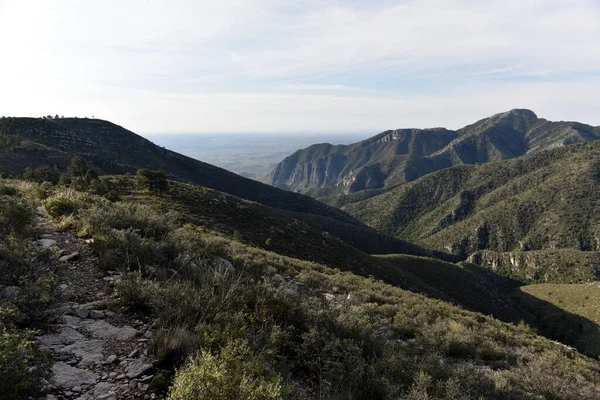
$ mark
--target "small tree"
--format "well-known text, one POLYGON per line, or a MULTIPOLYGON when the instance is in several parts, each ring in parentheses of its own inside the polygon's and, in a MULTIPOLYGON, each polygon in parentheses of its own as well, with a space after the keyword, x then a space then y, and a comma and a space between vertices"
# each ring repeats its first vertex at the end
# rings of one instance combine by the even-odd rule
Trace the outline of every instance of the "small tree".
POLYGON ((84 158, 80 156, 76 156, 72 158, 69 168, 69 171, 72 177, 77 178, 85 178, 86 173, 89 169, 87 164, 84 158))
POLYGON ((166 174, 161 171, 146 169, 146 168, 137 170, 137 176, 141 177, 143 186, 149 190, 153 192, 162 192, 168 190, 168 183, 166 174))

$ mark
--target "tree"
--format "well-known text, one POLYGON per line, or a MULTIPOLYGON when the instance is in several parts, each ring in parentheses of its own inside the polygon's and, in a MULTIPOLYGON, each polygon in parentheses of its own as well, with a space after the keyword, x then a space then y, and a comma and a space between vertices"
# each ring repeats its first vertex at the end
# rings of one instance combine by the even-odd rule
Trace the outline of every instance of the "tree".
POLYGON ((144 187, 153 192, 162 192, 168 190, 168 183, 166 174, 161 171, 146 169, 137 169, 137 175, 142 178, 142 183, 144 187))
POLYGON ((87 164, 84 158, 80 156, 75 156, 71 161, 69 168, 69 171, 72 177, 80 178, 84 178, 86 174, 89 169, 87 164))

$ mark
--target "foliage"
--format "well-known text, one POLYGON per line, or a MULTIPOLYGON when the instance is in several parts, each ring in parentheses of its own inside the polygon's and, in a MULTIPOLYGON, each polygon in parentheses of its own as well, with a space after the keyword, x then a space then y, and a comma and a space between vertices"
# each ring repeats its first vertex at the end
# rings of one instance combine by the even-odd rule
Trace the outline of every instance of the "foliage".
POLYGON ((58 169, 56 165, 53 168, 47 165, 44 165, 36 168, 26 167, 23 175, 23 179, 29 181, 41 183, 47 181, 53 184, 58 184, 61 174, 58 169))
POLYGON ((595 162, 600 154, 600 141, 594 141, 586 144, 567 146, 496 163, 458 166, 435 172, 416 181, 390 190, 369 199, 346 205, 343 209, 374 228, 402 239, 416 242, 423 246, 449 250, 465 257, 479 250, 491 250, 499 252, 540 250, 569 248, 584 251, 598 250, 600 208, 597 198, 600 184, 595 176, 595 162))
MULTIPOLYGON (((77 230, 94 234, 94 245, 102 263, 111 268, 126 264, 133 273, 126 274, 116 288, 120 300, 135 312, 142 312, 155 318, 156 334, 148 350, 166 367, 178 370, 170 397, 212 396, 205 391, 223 390, 218 395, 235 397, 248 390, 264 396, 266 388, 278 388, 274 393, 281 398, 319 399, 468 398, 511 399, 560 398, 571 399, 593 399, 599 397, 595 388, 600 382, 597 362, 536 335, 526 326, 515 326, 386 284, 374 278, 362 277, 323 263, 315 263, 260 249, 275 230, 267 229, 258 246, 241 243, 202 227, 181 223, 195 221, 177 201, 166 202, 160 194, 126 192, 121 201, 112 205, 99 196, 72 193, 69 197, 74 205, 77 230), (175 207, 178 213, 164 218, 175 207)), ((485 279, 485 271, 443 272, 450 264, 431 265, 427 259, 408 258, 390 260, 353 253, 374 276, 400 270, 396 263, 415 264, 414 268, 404 267, 420 280, 439 273, 452 285, 450 277, 470 276, 469 281, 487 290, 478 280, 485 279), (432 271, 415 273, 423 267, 432 271)), ((200 194, 225 203, 223 195, 211 197, 209 191, 197 191, 196 202, 200 194)), ((244 212, 232 198, 226 198, 227 207, 244 212)), ((336 242, 319 234, 318 238, 333 250, 336 242)), ((277 239, 270 248, 282 251, 277 239)), ((65 193, 59 190, 54 196, 64 197, 65 193)), ((244 240, 252 240, 251 235, 243 234, 244 240)), ((224 221, 228 215, 216 213, 224 221)))
POLYGON ((26 204, 14 196, 8 195, 0 195, 0 235, 6 235, 12 232, 19 234, 25 234, 29 229, 34 216, 33 210, 26 204))
POLYGON ((281 377, 269 370, 269 366, 253 354, 248 344, 243 341, 236 341, 222 348, 217 355, 213 355, 209 351, 205 351, 200 355, 191 359, 185 367, 177 372, 172 389, 169 394, 169 399, 197 400, 207 399, 224 400, 246 399, 251 400, 279 400, 285 398, 281 383, 281 377))
POLYGON ((17 186, 0 185, 0 251, 0 325, 0 399, 30 398, 39 396, 43 380, 46 376, 47 366, 33 339, 34 332, 27 328, 33 323, 40 320, 47 305, 54 299, 55 279, 55 269, 48 264, 52 256, 49 250, 42 251, 32 244, 32 233, 33 211, 30 205, 25 202, 25 195, 17 186))
POLYGON ((166 174, 161 171, 157 171, 146 169, 137 169, 137 175, 142 178, 142 183, 144 187, 152 192, 165 192, 168 188, 168 183, 166 174))
MULTIPOLYGON (((39 393, 41 385, 41 380, 43 376, 36 368, 32 369, 30 363, 37 355, 35 344, 32 333, 27 331, 10 331, 0 323, 0 399, 5 399, 28 398, 39 393)), ((0 309, 0 315, 4 310, 0 309)))
POLYGON ((73 157, 69 166, 69 172, 72 178, 85 178, 87 172, 88 172, 89 168, 84 158, 80 156, 73 157))

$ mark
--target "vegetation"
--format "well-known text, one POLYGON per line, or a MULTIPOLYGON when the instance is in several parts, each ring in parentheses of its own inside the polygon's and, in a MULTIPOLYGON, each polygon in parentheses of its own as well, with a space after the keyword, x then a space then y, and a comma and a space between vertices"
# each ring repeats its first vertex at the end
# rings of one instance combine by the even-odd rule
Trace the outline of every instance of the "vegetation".
POLYGON ((496 163, 454 167, 433 173, 416 181, 363 201, 346 205, 344 209, 374 228, 402 239, 412 241, 426 247, 448 250, 464 257, 483 249, 500 252, 571 248, 583 251, 598 251, 600 211, 597 194, 600 190, 596 162, 600 153, 600 141, 568 146, 496 163))
POLYGON ((139 169, 136 174, 142 178, 143 184, 146 188, 152 192, 163 192, 168 189, 168 185, 167 176, 163 172, 159 171, 155 171, 147 169, 139 169))
POLYGON ((573 122, 553 122, 538 118, 532 111, 516 109, 489 117, 456 131, 441 128, 429 129, 403 129, 386 131, 366 140, 346 146, 341 145, 317 144, 298 151, 286 158, 265 178, 265 182, 286 189, 305 193, 335 206, 341 206, 355 199, 357 193, 370 197, 380 191, 413 181, 432 172, 457 165, 493 162, 533 153, 563 145, 584 142, 600 138, 600 128, 573 122))
POLYGON ((590 282, 596 280, 600 277, 600 254, 596 252, 587 252, 570 249, 561 249, 557 250, 547 250, 512 252, 501 253, 487 250, 476 252, 470 257, 470 261, 483 267, 488 268, 498 274, 518 281, 523 284, 544 283, 577 283, 590 282))
MULTIPOLYGON (((10 143, 22 141, 21 145, 11 148, 0 147, 0 170, 13 175, 21 175, 27 166, 34 169, 44 165, 56 165, 61 172, 68 169, 74 157, 82 157, 90 169, 96 171, 99 175, 133 173, 139 169, 160 170, 173 179, 198 184, 272 207, 302 214, 312 214, 359 226, 361 225, 346 214, 335 208, 327 206, 306 196, 280 190, 222 169, 162 148, 139 136, 121 127, 106 121, 83 118, 0 118, 0 134, 6 135, 10 143)), ((74 173, 81 178, 80 172, 86 173, 82 168, 74 173)))
POLYGON ((207 228, 188 223, 175 202, 175 210, 166 209, 158 194, 120 196, 124 200, 111 204, 101 196, 59 190, 46 200, 47 205, 67 197, 73 206, 72 219, 63 224, 76 229, 83 235, 92 235, 102 264, 107 269, 123 269, 126 275, 116 286, 117 297, 134 312, 146 313, 155 317, 157 333, 149 345, 149 350, 162 364, 177 370, 169 394, 173 398, 241 398, 273 399, 286 398, 327 399, 406 398, 469 399, 473 398, 520 399, 554 398, 569 399, 593 399, 598 397, 597 386, 600 382, 597 362, 536 335, 526 325, 515 326, 395 287, 368 277, 363 277, 325 265, 289 257, 226 237, 207 228), (123 253, 136 262, 123 264, 123 253), (124 215, 131 215, 128 221, 121 221, 124 215))
POLYGON ((52 301, 55 291, 55 281, 56 271, 50 262, 52 255, 49 251, 42 252, 30 244, 33 228, 32 224, 34 213, 23 191, 13 182, 0 182, 0 272, 0 347, 0 399, 27 398, 38 394, 46 373, 44 357, 40 354, 33 340, 32 324, 40 320, 45 307, 52 301))
POLYGON ((594 356, 600 356, 600 332, 598 328, 600 324, 600 295, 598 291, 599 283, 588 283, 586 284, 540 284, 521 287, 520 291, 516 295, 519 302, 538 318, 538 328, 540 333, 574 347, 581 351, 594 356))

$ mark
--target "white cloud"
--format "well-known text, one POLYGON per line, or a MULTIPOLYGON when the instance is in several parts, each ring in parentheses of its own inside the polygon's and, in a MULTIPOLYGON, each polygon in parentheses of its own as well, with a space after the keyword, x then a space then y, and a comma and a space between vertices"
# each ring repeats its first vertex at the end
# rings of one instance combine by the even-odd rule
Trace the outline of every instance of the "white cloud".
POLYGON ((98 115, 142 132, 197 131, 242 131, 383 129, 392 127, 445 125, 455 127, 490 114, 514 107, 528 107, 549 118, 569 118, 597 124, 600 77, 600 6, 596 0, 514 0, 478 2, 471 0, 417 0, 371 3, 336 1, 279 2, 274 0, 166 1, 130 1, 0 0, 0 46, 5 56, 0 66, 0 113, 23 115, 61 114, 98 115))

